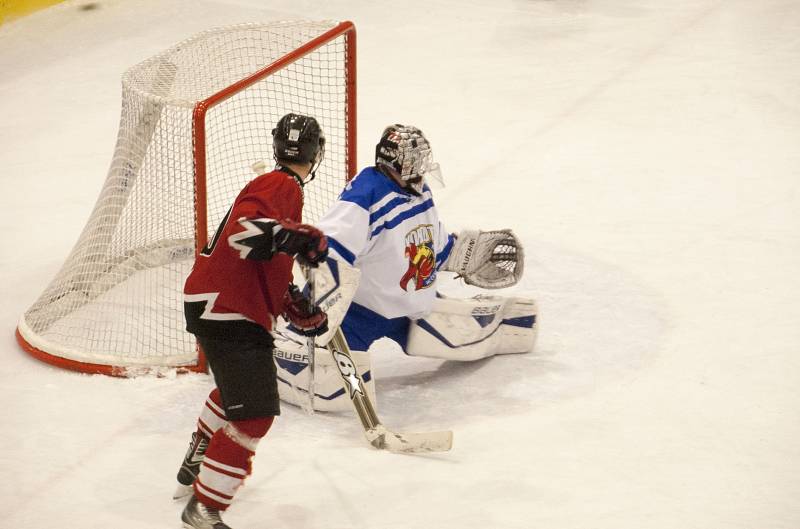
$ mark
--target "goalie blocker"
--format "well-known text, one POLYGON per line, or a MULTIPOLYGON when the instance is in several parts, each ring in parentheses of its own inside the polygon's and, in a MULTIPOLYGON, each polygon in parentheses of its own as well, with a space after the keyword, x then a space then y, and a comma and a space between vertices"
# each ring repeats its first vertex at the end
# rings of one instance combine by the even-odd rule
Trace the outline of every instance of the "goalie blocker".
MULTIPOLYGON (((431 313, 424 318, 414 321, 411 326, 406 354, 455 361, 473 361, 498 354, 523 353, 533 350, 538 330, 536 302, 531 299, 482 295, 469 299, 437 298, 431 313)), ((275 357, 278 373, 280 399, 301 406, 307 401, 308 381, 308 363, 305 342, 299 337, 286 333, 276 335, 275 357)), ((343 389, 339 371, 325 349, 317 348, 316 355, 315 392, 314 409, 318 411, 348 411, 352 408, 349 397, 343 389)), ((374 377, 368 352, 351 351, 358 370, 362 375, 369 397, 375 402, 374 377)))

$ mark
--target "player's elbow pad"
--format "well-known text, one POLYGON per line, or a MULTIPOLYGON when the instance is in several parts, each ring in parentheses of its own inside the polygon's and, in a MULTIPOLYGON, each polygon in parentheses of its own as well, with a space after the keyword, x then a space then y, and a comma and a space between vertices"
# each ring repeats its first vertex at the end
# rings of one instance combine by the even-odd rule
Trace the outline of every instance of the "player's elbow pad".
POLYGON ((275 220, 263 218, 261 219, 242 219, 237 220, 244 230, 229 236, 228 241, 229 245, 239 253, 240 258, 261 261, 271 259, 275 253, 274 242, 274 234, 276 226, 280 226, 275 220))

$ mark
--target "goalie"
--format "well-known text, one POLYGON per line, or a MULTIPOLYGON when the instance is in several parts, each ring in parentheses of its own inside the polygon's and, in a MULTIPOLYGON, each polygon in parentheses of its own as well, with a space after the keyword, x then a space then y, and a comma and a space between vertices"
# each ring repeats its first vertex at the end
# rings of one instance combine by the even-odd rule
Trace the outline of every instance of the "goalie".
MULTIPOLYGON (((318 301, 329 317, 331 331, 317 340, 317 346, 323 346, 339 321, 357 368, 374 400, 374 385, 367 351, 373 343, 384 336, 396 342, 407 355, 433 357, 450 360, 471 361, 496 354, 529 352, 534 346, 536 307, 534 300, 483 295, 470 299, 443 298, 436 291, 439 271, 455 271, 466 283, 491 290, 515 285, 524 271, 523 247, 511 230, 484 231, 467 230, 457 234, 448 233, 440 220, 427 181, 440 179, 438 164, 433 163, 430 144, 419 128, 397 124, 386 127, 376 147, 375 165, 364 169, 348 183, 335 204, 317 224, 327 236, 330 251, 328 275, 340 292, 318 301)), ((307 398, 308 379, 306 339, 289 331, 276 336, 276 358, 281 399, 302 406, 307 398)), ((349 398, 342 388, 340 374, 327 353, 318 348, 315 355, 314 408, 323 411, 349 410, 349 398)))

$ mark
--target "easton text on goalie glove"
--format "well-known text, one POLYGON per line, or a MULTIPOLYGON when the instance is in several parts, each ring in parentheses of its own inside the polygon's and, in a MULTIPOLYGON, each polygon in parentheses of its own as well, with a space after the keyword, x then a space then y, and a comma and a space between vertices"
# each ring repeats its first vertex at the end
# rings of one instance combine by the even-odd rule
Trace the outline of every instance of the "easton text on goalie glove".
POLYGON ((327 238, 320 230, 313 226, 299 223, 287 219, 279 222, 273 234, 274 247, 277 252, 282 252, 294 256, 300 263, 314 267, 326 259, 328 252, 327 238))
POLYGON ((282 317, 290 323, 290 328, 294 331, 305 336, 318 336, 324 334, 328 329, 328 321, 327 314, 317 306, 312 304, 308 298, 304 295, 296 285, 290 284, 284 299, 284 305, 282 317))

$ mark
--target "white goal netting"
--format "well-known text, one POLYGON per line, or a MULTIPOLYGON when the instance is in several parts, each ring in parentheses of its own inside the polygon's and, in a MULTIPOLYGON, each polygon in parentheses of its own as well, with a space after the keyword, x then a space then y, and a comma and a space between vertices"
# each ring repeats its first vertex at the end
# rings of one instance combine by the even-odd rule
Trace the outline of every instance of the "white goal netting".
POLYGON ((198 362, 194 338, 184 331, 181 289, 194 259, 197 232, 212 234, 241 187, 255 176, 251 166, 261 161, 272 167, 271 130, 284 113, 293 112, 315 116, 326 134, 326 156, 315 180, 305 188, 304 222, 314 223, 338 195, 351 170, 354 148, 350 128, 355 113, 352 23, 289 21, 263 24, 247 24, 209 30, 184 41, 128 70, 122 78, 122 109, 118 139, 110 169, 94 209, 80 237, 57 276, 23 316, 18 328, 21 343, 27 350, 48 361, 65 359, 68 367, 91 371, 93 366, 112 366, 117 374, 133 374, 162 367, 191 366, 198 362), (205 230, 197 230, 196 219, 206 217, 205 230))

